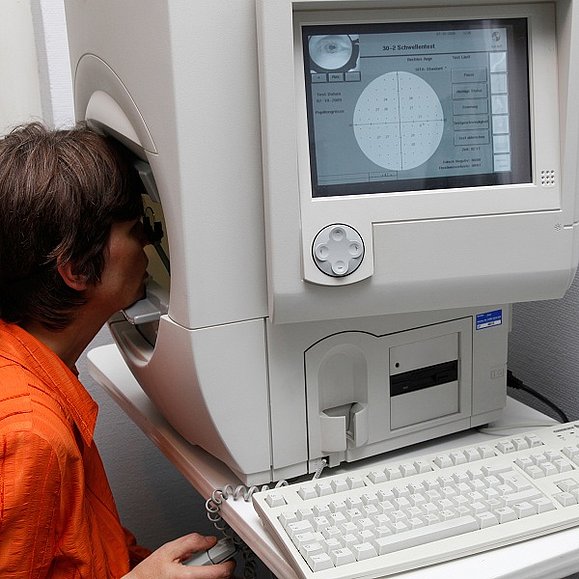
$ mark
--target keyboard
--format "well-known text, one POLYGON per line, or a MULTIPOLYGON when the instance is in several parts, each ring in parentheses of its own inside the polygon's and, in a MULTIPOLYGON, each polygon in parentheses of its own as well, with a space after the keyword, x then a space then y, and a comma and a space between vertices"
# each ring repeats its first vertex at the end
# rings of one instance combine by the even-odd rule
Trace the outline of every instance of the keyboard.
POLYGON ((456 448, 443 453, 376 465, 256 493, 252 496, 254 507, 264 524, 301 579, 377 578, 470 555, 579 525, 579 423, 568 423, 502 438, 492 438, 486 443, 456 448))

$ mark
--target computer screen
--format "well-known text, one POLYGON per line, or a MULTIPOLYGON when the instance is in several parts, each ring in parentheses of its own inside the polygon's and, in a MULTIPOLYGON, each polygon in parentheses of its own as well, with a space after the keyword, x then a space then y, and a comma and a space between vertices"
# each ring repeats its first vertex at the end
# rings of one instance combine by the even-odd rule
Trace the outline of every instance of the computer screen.
POLYGON ((532 180, 527 18, 484 19, 368 24, 310 25, 301 27, 306 91, 312 197, 326 197, 527 183, 532 180))

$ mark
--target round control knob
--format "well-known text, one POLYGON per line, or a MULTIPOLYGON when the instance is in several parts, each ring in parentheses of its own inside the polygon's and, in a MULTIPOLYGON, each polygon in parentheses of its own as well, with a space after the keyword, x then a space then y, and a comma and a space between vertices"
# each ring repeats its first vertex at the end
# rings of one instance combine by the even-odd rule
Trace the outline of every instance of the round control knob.
POLYGON ((359 233, 352 227, 342 224, 332 224, 320 230, 313 241, 312 254, 315 264, 324 274, 334 277, 343 277, 352 273, 358 268, 364 257, 364 243, 359 233))

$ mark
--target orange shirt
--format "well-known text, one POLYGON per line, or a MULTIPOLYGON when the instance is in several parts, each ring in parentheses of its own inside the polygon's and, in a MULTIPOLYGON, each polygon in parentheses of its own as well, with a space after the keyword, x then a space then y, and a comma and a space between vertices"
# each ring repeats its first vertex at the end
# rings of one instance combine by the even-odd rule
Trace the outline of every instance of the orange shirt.
POLYGON ((134 564, 147 553, 134 546, 133 537, 122 528, 105 472, 93 438, 98 407, 76 377, 54 353, 21 328, 0 321, 0 575, 1 579, 66 578, 116 579, 128 572, 131 560, 134 564))

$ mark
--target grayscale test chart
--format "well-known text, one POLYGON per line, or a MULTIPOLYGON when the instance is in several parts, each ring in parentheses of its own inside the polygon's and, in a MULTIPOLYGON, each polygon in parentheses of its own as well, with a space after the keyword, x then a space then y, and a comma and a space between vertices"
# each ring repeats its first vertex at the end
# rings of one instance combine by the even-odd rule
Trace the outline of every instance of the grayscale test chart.
POLYGON ((383 168, 397 171, 412 169, 427 161, 436 151, 441 141, 444 130, 444 116, 442 106, 436 93, 428 83, 417 75, 403 71, 385 73, 368 84, 361 94, 356 104, 353 119, 354 134, 360 148, 369 159, 383 168))

